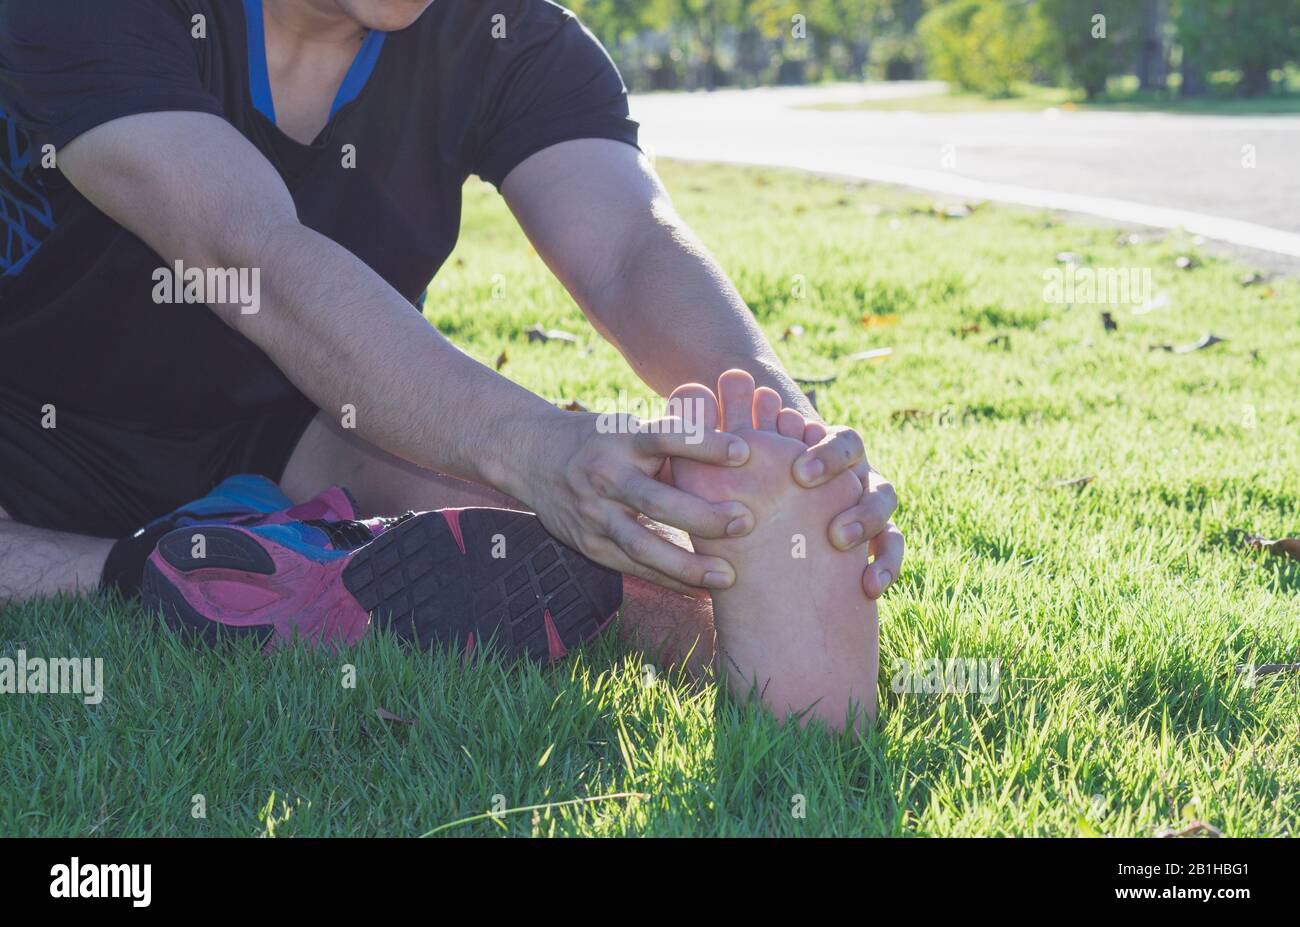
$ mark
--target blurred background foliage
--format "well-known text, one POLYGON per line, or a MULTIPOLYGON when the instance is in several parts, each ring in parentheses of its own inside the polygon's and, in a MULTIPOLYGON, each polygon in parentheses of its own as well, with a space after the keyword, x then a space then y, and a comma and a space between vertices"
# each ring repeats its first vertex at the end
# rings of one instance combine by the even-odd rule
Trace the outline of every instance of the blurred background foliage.
POLYGON ((1300 65, 1300 0, 924 0, 564 0, 600 38, 618 63, 629 86, 636 91, 802 84, 833 80, 933 78, 992 97, 1012 96, 1025 85, 1066 87, 1094 100, 1122 85, 1129 94, 1154 97, 1257 96, 1289 92, 1300 65))

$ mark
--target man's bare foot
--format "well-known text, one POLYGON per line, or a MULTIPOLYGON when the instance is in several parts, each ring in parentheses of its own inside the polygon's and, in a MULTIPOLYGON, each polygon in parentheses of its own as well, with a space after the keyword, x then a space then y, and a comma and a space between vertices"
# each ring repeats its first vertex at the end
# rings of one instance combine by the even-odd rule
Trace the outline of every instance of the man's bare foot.
POLYGON ((712 604, 708 598, 693 598, 632 576, 624 575, 624 611, 617 628, 625 643, 644 652, 648 660, 663 670, 681 669, 690 676, 699 676, 715 665, 715 633, 712 621, 712 604))
POLYGON ((712 593, 720 666, 733 693, 744 698, 755 688, 779 718, 805 711, 839 731, 856 715, 855 725, 875 718, 878 665, 878 624, 875 604, 864 596, 861 579, 868 557, 865 547, 843 553, 832 546, 826 534, 831 520, 861 497, 862 485, 850 471, 815 489, 801 488, 791 477, 792 463, 805 450, 803 417, 783 408, 779 395, 766 387, 756 390, 751 375, 734 369, 719 377, 720 412, 715 395, 705 386, 690 383, 677 389, 671 398, 701 403, 706 427, 724 430, 744 437, 751 449, 749 461, 739 468, 720 468, 679 459, 671 462, 675 485, 708 500, 739 500, 754 512, 756 528, 746 537, 720 540, 692 538, 695 550, 728 559, 737 573, 733 587, 712 593))

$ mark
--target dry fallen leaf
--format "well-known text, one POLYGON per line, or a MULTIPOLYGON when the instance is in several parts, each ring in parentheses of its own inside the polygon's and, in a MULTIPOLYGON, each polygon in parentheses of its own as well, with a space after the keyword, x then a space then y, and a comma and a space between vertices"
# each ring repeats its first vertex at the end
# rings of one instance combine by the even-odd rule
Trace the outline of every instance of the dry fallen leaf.
POLYGON ((1200 836, 1211 838, 1220 838, 1224 836, 1221 831, 1209 824, 1201 821, 1194 821, 1181 829, 1177 830, 1165 828, 1158 831, 1155 836, 1159 838, 1184 838, 1200 836))
POLYGON ((1055 488, 1084 488, 1096 478, 1090 475, 1072 478, 1062 479, 1051 481, 1042 487, 1046 489, 1055 488))
POLYGON ((800 337, 804 334, 804 330, 803 326, 796 324, 792 324, 786 328, 781 337, 781 341, 786 342, 800 337))
POLYGON ((889 327, 897 324, 899 320, 898 316, 894 314, 866 314, 861 319, 862 324, 867 328, 884 327, 889 327))
POLYGON ((1227 339, 1221 338, 1211 333, 1208 333, 1194 343, 1178 346, 1167 343, 1150 344, 1149 350, 1161 350, 1176 354, 1186 354, 1201 350, 1226 341, 1227 339))
POLYGON ((537 324, 524 330, 530 343, 537 341, 545 343, 551 340, 577 344, 579 340, 576 335, 557 329, 545 329, 537 324))
POLYGON ((1265 551, 1275 555, 1286 556, 1296 560, 1300 560, 1300 537, 1271 540, 1258 535, 1247 533, 1244 538, 1245 545, 1253 551, 1265 551))
POLYGON ((1192 344, 1175 347, 1172 351, 1177 354, 1183 354, 1204 349, 1227 340, 1210 333, 1208 333, 1196 342, 1192 344))
POLYGON ((933 418, 933 413, 920 409, 908 408, 894 411, 891 415, 891 419, 896 422, 905 423, 927 420, 933 418))
POLYGON ((1123 233, 1116 238, 1115 244, 1121 247, 1162 241, 1168 236, 1164 231, 1149 230, 1140 233, 1136 232, 1123 233))
POLYGON ((856 353, 849 355, 845 358, 846 363, 869 362, 881 362, 890 358, 893 353, 893 349, 889 347, 885 347, 856 353))
POLYGON ((406 725, 412 725, 416 723, 413 719, 409 719, 401 717, 388 711, 382 707, 377 707, 375 713, 379 719, 388 722, 406 725))
POLYGON ((495 369, 499 372, 505 365, 509 359, 507 350, 503 350, 496 360, 495 369))
POLYGON ((591 411, 583 403, 575 399, 576 400, 558 400, 555 404, 565 411, 580 412, 586 412, 591 411))
POLYGON ((1156 309, 1163 308, 1171 304, 1171 300, 1167 292, 1161 292, 1154 297, 1139 305, 1133 307, 1131 311, 1135 315, 1141 315, 1146 314, 1156 309))
POLYGON ((979 333, 981 331, 981 327, 979 323, 975 323, 963 326, 957 331, 957 335, 963 339, 970 335, 979 333))
POLYGON ((1284 673, 1295 673, 1300 672, 1300 663, 1275 663, 1273 664, 1251 665, 1237 665, 1236 672, 1240 675, 1246 675, 1253 678, 1284 673))

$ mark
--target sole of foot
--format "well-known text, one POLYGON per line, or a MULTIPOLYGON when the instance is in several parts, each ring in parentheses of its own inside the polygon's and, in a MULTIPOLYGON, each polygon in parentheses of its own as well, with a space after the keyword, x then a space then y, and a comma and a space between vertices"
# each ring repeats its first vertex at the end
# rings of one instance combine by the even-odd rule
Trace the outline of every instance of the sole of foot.
POLYGON ((827 532, 832 519, 860 499, 863 485, 856 475, 847 472, 812 490, 794 482, 792 464, 808 448, 802 438, 806 424, 800 413, 782 409, 779 394, 765 388, 756 389, 751 375, 735 369, 720 377, 717 396, 705 386, 690 383, 675 391, 672 398, 681 401, 710 428, 718 427, 747 440, 751 454, 744 467, 722 468, 674 459, 671 470, 676 486, 710 501, 740 500, 754 512, 755 528, 748 536, 732 539, 691 538, 697 551, 727 559, 737 572, 733 587, 712 593, 720 669, 734 695, 744 698, 757 693, 778 718, 798 717, 804 723, 815 718, 834 731, 867 724, 875 717, 878 668, 878 621, 876 607, 862 590, 862 575, 869 557, 866 547, 841 552, 830 543, 827 532))

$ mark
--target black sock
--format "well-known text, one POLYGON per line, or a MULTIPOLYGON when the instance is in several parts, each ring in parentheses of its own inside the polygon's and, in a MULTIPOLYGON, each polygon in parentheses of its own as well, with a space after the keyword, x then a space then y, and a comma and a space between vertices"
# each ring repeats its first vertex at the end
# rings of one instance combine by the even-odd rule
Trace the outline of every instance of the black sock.
POLYGON ((166 523, 150 529, 143 529, 135 534, 116 542, 108 554, 101 578, 100 589, 104 592, 118 592, 125 598, 139 597, 145 563, 154 550, 158 542, 174 525, 166 523))

